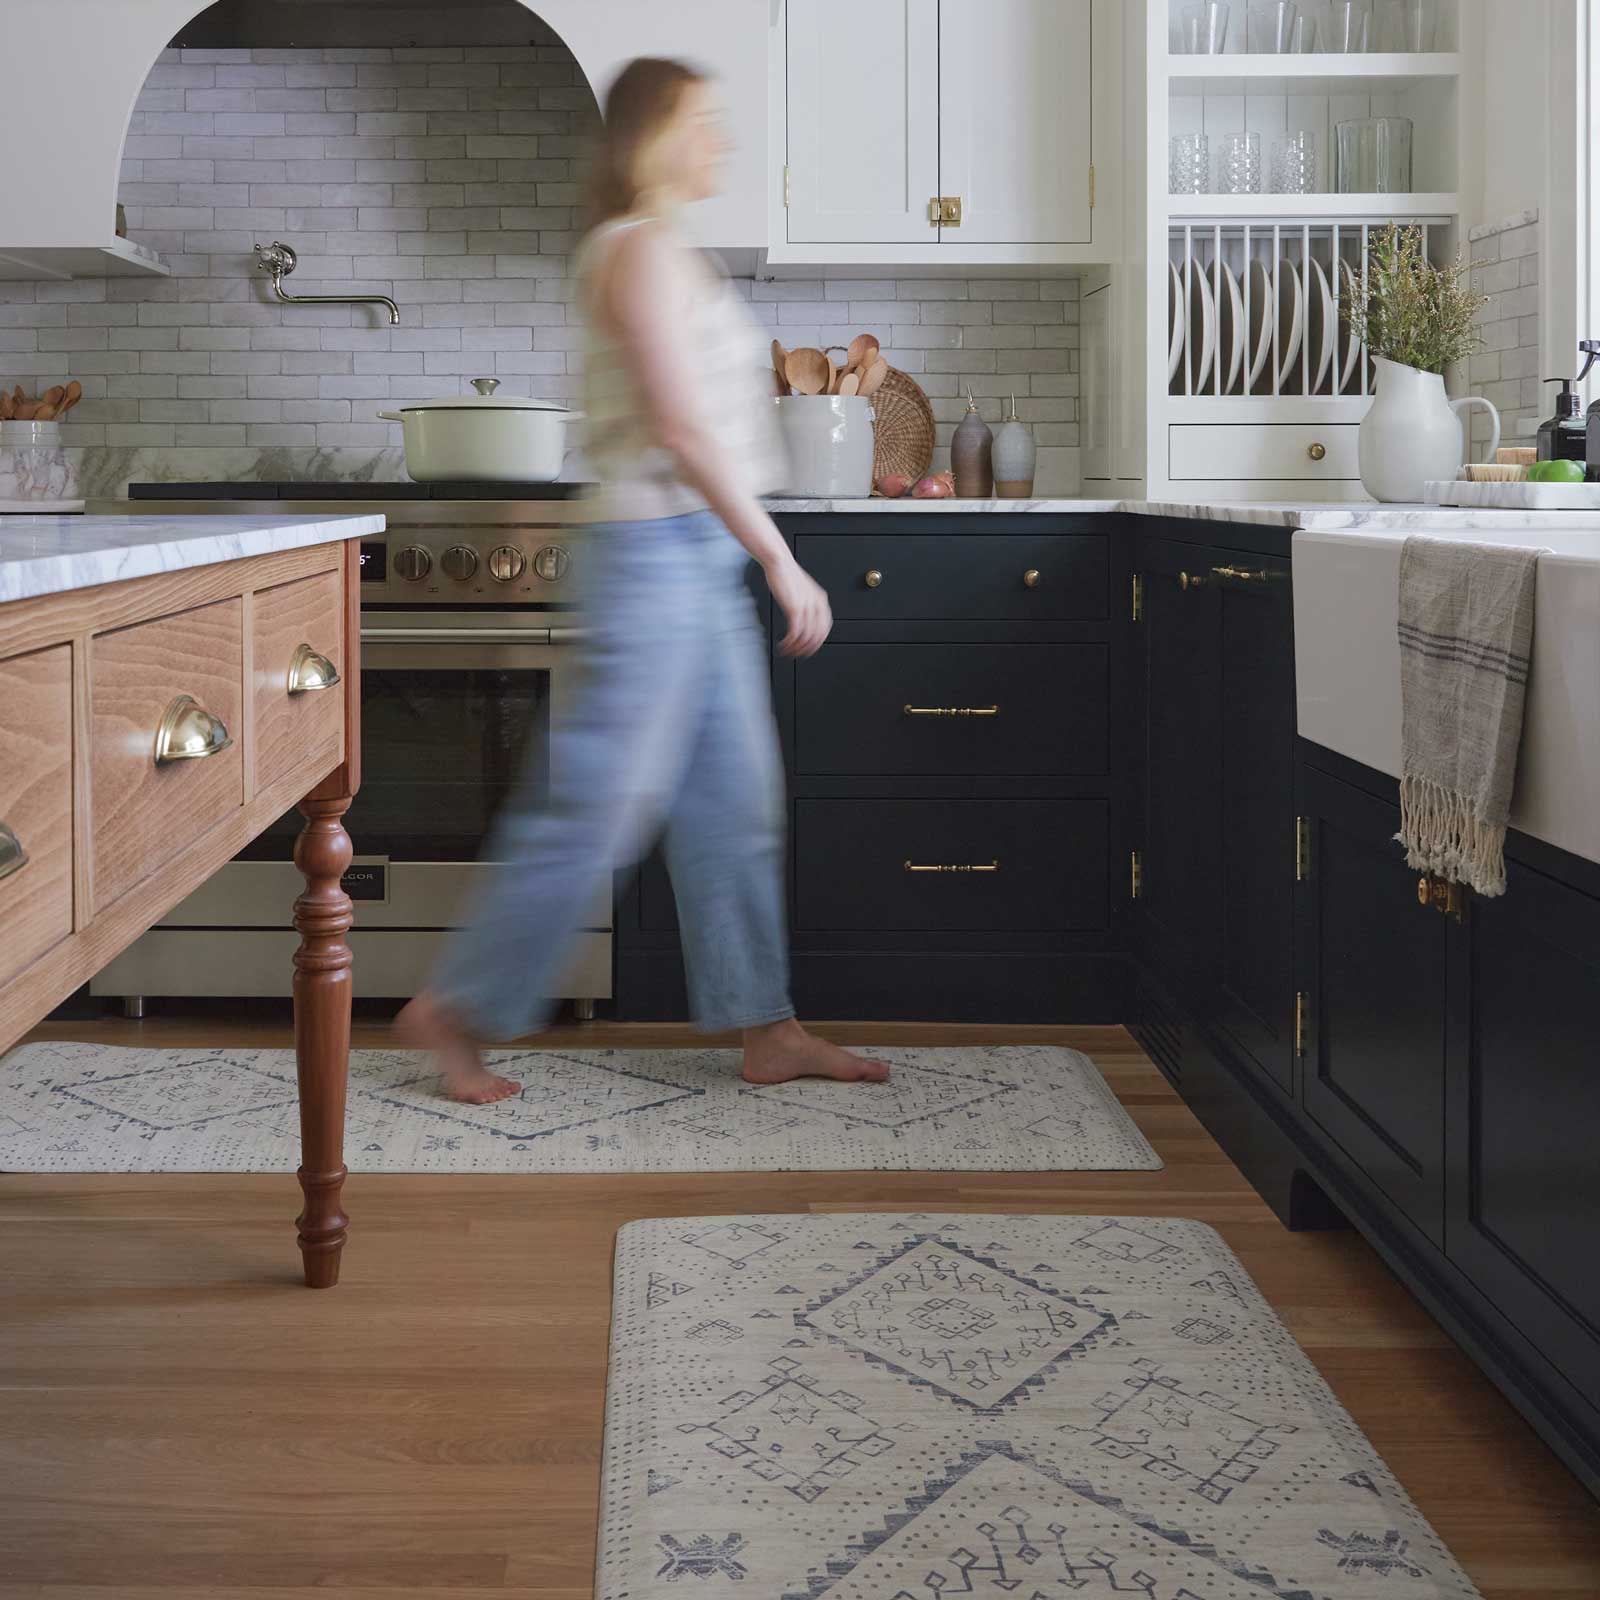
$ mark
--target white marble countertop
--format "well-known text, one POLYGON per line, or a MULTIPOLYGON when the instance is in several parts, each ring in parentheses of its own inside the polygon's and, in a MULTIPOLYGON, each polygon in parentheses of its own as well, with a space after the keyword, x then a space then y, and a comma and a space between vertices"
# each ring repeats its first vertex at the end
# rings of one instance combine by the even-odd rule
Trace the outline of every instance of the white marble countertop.
POLYGON ((1078 498, 917 500, 909 498, 830 500, 773 498, 764 502, 773 513, 890 514, 1011 514, 1101 515, 1119 513, 1192 519, 1316 532, 1421 532, 1440 535, 1461 531, 1504 531, 1579 532, 1600 527, 1600 516, 1580 511, 1517 511, 1451 508, 1414 504, 1383 505, 1371 502, 1272 503, 1235 501, 1161 501, 1078 498))
POLYGON ((386 518, 378 514, 313 518, 285 516, 192 516, 82 515, 0 516, 0 603, 337 541, 383 532, 386 518))

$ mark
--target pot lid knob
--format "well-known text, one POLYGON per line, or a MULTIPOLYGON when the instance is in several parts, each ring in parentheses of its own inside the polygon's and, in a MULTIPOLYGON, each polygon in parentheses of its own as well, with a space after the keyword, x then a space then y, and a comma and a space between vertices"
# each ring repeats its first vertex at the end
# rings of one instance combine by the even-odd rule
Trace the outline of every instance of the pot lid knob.
POLYGON ((489 377, 470 379, 472 386, 480 396, 488 397, 493 395, 495 391, 500 385, 500 379, 489 377))

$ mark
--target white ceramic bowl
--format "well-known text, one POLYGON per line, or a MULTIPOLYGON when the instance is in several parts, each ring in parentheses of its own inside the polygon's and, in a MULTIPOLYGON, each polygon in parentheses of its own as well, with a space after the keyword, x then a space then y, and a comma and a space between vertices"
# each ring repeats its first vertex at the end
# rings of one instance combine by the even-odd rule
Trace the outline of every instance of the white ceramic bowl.
POLYGON ((417 482, 462 481, 551 482, 560 476, 566 447, 566 425, 583 414, 534 398, 496 395, 497 379, 472 380, 478 394, 450 396, 401 406, 398 410, 378 412, 379 418, 402 423, 407 472, 417 482))

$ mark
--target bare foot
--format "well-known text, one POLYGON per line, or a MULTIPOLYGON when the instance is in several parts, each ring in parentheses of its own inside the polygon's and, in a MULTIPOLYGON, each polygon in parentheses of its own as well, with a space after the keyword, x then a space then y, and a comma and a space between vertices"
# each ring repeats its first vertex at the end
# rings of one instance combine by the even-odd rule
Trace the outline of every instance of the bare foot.
POLYGON ((744 1031, 745 1050, 742 1077, 749 1083, 770 1086, 808 1076, 850 1082, 885 1082, 891 1072, 886 1062, 858 1056, 808 1033, 793 1019, 744 1031))
POLYGON ((409 1002, 395 1018, 394 1029, 406 1046, 431 1052, 437 1059, 445 1081, 447 1097, 470 1104, 491 1104, 520 1093, 521 1084, 491 1072, 484 1066, 478 1044, 456 1024, 452 1016, 431 994, 424 992, 409 1002))

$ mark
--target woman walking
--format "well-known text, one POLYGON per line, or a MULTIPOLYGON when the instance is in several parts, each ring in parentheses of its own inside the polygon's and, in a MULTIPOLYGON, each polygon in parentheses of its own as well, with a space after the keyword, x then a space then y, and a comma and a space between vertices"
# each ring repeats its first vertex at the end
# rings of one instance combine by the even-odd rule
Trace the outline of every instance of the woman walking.
POLYGON ((554 779, 542 808, 526 783, 498 818, 484 857, 497 866, 444 953, 433 983, 396 1018, 403 1039, 438 1054, 451 1096, 478 1104, 503 1099, 521 1088, 484 1067, 482 1045, 527 1033, 541 1023, 586 908, 607 889, 614 866, 636 863, 661 834, 678 906, 694 1020, 703 1031, 742 1030, 745 1079, 765 1085, 805 1076, 882 1081, 889 1069, 807 1034, 789 999, 783 887, 785 793, 769 693, 766 642, 742 576, 748 559, 757 560, 788 627, 780 651, 808 657, 825 642, 833 622, 825 593, 799 566, 757 498, 781 477, 762 334, 725 279, 682 241, 673 221, 684 205, 716 193, 726 146, 708 83, 689 66, 648 57, 630 63, 610 90, 594 177, 593 223, 577 255, 591 457, 601 482, 603 522, 590 542, 593 630, 569 707, 552 730, 554 779))

